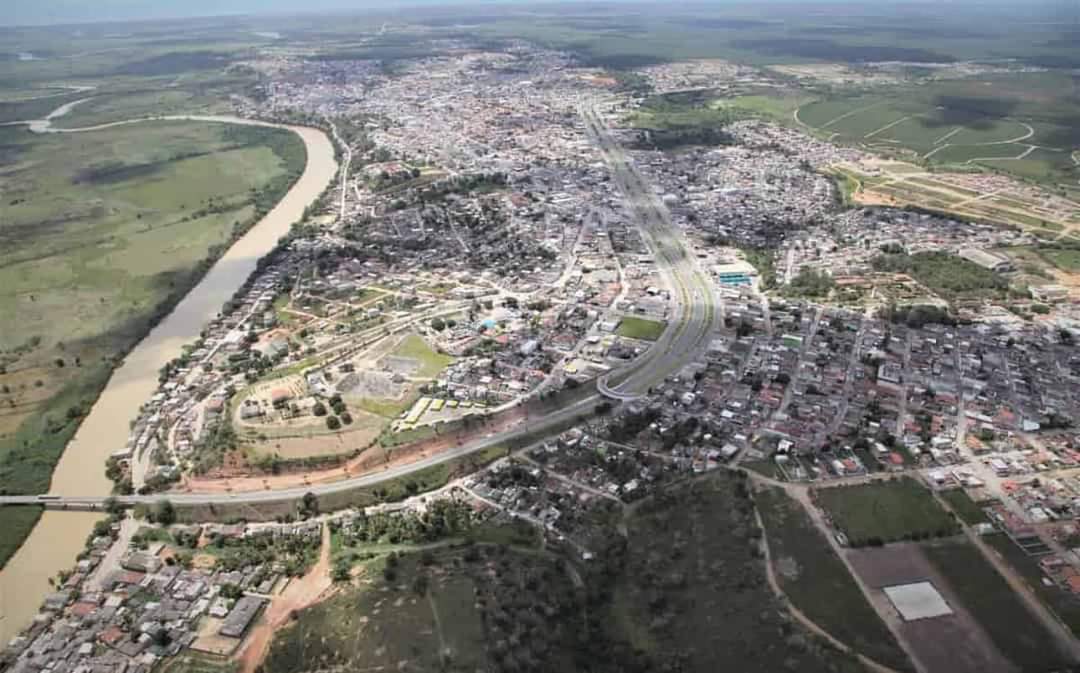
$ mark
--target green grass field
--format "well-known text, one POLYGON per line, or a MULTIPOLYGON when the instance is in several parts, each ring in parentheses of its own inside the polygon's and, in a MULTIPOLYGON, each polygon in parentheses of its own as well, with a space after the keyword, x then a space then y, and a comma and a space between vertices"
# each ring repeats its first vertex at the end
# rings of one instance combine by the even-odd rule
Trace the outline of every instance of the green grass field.
POLYGON ((945 578, 977 621, 986 631, 997 647, 1026 673, 1034 673, 1061 670, 1067 661, 1057 650, 1055 640, 1030 613, 1005 580, 968 540, 949 540, 923 544, 923 553, 945 578))
POLYGON ((989 519, 983 509, 976 504, 962 489, 952 489, 947 491, 942 491, 941 496, 961 520, 968 525, 975 525, 988 522, 989 519))
POLYGON ((845 534, 852 546, 856 546, 909 539, 917 539, 954 534, 958 529, 956 522, 934 499, 926 488, 911 478, 904 477, 887 481, 880 481, 864 484, 815 489, 814 494, 818 504, 832 520, 835 526, 845 534))
POLYGON ((630 316, 622 317, 615 334, 628 338, 650 341, 655 341, 662 335, 666 326, 665 322, 646 319, 630 316))
POLYGON ((415 375, 426 378, 433 378, 453 362, 453 357, 441 354, 432 349, 423 338, 416 334, 412 334, 405 338, 394 351, 393 355, 416 360, 420 366, 415 375))
POLYGON ((776 574, 785 593, 796 607, 836 638, 877 662, 898 670, 911 670, 911 664, 884 623, 866 599, 845 566, 799 504, 776 487, 755 493, 755 500, 763 520, 776 574))

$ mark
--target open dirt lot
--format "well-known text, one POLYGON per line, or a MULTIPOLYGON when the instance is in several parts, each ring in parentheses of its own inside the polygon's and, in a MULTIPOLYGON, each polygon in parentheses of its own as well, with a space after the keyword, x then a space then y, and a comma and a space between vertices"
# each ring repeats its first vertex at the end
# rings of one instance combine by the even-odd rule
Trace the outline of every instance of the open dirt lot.
POLYGON ((913 543, 900 543, 877 548, 869 548, 847 551, 848 557, 854 569, 871 590, 872 598, 881 614, 888 615, 898 623, 900 631, 911 645, 918 660, 928 672, 972 673, 1020 671, 1002 655, 942 577, 927 560, 919 546, 913 543), (952 609, 952 615, 924 619, 908 622, 903 621, 884 592, 884 587, 924 581, 930 581, 952 609))

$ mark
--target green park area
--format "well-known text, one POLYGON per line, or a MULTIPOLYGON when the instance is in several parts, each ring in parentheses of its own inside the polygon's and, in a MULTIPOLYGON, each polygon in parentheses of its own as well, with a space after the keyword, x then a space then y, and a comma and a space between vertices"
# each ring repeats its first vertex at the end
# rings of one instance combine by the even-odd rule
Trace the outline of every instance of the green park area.
POLYGON ((836 528, 845 534, 852 547, 880 544, 904 540, 917 540, 952 535, 958 531, 957 522, 934 499, 929 490, 910 477, 892 479, 861 484, 819 488, 812 491, 817 503, 829 517, 836 528))
POLYGON ((666 327, 665 322, 629 316, 622 318, 616 330, 616 334, 623 337, 648 341, 656 341, 663 333, 666 327))
MULTIPOLYGON (((0 128, 0 182, 3 186, 4 219, 0 223, 0 315, 16 316, 0 334, 0 492, 41 493, 48 489, 51 472, 70 437, 104 385, 114 364, 193 286, 219 254, 274 206, 302 171, 307 156, 300 138, 285 130, 188 122, 148 122, 74 134, 34 134, 19 126, 0 128)), ((0 563, 18 546, 33 521, 8 509, 0 511, 9 545, 0 550, 0 563)))

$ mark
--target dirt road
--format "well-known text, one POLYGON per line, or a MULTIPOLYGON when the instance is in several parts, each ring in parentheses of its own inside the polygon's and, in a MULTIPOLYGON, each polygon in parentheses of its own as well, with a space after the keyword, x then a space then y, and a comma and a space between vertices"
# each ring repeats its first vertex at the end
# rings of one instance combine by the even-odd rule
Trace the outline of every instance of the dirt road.
POLYGON ((324 524, 322 532, 322 541, 319 560, 305 576, 291 582, 285 590, 273 599, 260 620, 252 629, 237 657, 240 673, 254 673, 267 654, 274 632, 283 627, 287 623, 292 612, 308 607, 327 598, 333 589, 330 573, 330 559, 331 539, 328 525, 324 524))

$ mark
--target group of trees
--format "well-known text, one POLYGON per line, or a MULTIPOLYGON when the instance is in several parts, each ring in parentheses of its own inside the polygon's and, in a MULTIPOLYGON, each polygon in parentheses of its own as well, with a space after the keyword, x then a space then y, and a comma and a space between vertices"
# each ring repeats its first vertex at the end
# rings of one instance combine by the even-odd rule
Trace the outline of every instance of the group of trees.
POLYGON ((830 274, 804 266, 783 291, 785 295, 813 298, 826 297, 835 286, 835 282, 830 274))
POLYGON ((335 415, 328 415, 328 411, 326 405, 321 401, 317 401, 312 410, 313 415, 320 417, 326 417, 326 425, 328 429, 333 431, 340 429, 343 425, 349 425, 354 421, 346 406, 340 394, 336 393, 329 398, 330 407, 335 415))
POLYGON ((874 258, 871 263, 876 271, 907 274, 945 299, 951 300, 985 296, 994 297, 1004 297, 1010 285, 1006 279, 993 272, 967 260, 944 252, 934 251, 909 255, 902 253, 885 253, 874 258))
POLYGON ((358 519, 343 537, 349 545, 364 542, 415 543, 431 542, 439 539, 464 534, 472 527, 472 509, 468 504, 446 499, 438 499, 431 503, 424 513, 418 514, 414 512, 388 513, 382 512, 358 519))

